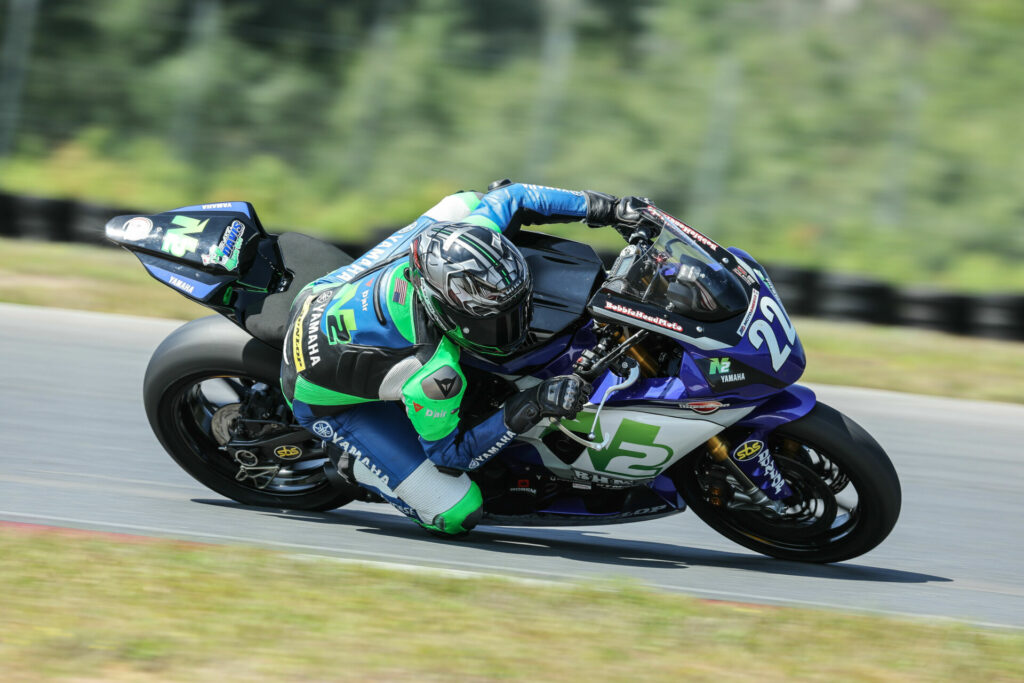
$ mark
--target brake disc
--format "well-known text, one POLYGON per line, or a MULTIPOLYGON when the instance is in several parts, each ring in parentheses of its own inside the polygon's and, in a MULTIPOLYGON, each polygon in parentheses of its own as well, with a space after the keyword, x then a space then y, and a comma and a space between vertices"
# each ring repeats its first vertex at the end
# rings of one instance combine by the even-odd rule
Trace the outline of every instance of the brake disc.
POLYGON ((211 433, 219 445, 224 446, 232 440, 232 432, 240 415, 241 409, 241 403, 236 403, 223 406, 214 413, 211 419, 211 433))

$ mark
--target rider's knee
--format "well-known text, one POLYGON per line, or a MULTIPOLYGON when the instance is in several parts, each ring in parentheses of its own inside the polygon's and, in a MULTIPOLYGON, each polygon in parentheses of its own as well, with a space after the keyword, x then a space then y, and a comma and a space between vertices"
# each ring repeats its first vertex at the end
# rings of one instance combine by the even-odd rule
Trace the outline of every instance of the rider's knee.
POLYGON ((435 516, 432 526, 446 534, 455 535, 467 532, 476 526, 482 518, 482 495, 479 488, 475 482, 471 482, 469 490, 456 504, 447 510, 435 516))

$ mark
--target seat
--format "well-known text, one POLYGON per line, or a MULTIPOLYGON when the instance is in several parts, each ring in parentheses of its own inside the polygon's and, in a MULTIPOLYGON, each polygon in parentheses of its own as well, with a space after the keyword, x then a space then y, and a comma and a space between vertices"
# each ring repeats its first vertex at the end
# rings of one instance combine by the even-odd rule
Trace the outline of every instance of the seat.
POLYGON ((256 301, 247 309, 243 323, 245 328, 255 337, 275 347, 281 348, 289 316, 290 306, 298 292, 307 284, 330 272, 353 262, 353 257, 328 242, 298 232, 291 232, 278 235, 277 243, 285 268, 294 275, 286 290, 276 292, 256 301))

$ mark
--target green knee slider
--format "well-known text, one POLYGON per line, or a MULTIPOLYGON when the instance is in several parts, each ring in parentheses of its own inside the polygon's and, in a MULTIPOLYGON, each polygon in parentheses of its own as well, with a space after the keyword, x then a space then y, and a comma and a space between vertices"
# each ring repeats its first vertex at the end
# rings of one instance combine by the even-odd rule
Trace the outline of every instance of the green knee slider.
POLYGON ((435 517, 432 524, 427 524, 420 522, 421 526, 429 530, 441 532, 447 535, 457 535, 467 532, 478 524, 482 516, 482 494, 476 482, 471 482, 469 490, 455 505, 435 517))

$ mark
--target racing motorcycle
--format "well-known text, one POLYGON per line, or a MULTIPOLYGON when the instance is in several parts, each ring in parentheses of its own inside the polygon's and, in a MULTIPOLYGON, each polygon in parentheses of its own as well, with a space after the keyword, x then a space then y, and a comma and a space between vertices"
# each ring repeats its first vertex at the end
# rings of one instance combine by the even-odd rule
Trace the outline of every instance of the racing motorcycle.
MULTIPOLYGON (((535 284, 529 342, 513 356, 499 359, 462 354, 467 383, 463 421, 494 412, 511 393, 548 377, 576 372, 595 386, 590 401, 574 419, 548 420, 517 438, 472 475, 485 497, 482 525, 536 526, 609 524, 654 519, 691 509, 716 531, 744 547, 777 558, 825 563, 855 558, 878 545, 894 527, 901 507, 901 486, 891 461, 876 441, 851 419, 819 401, 809 388, 795 384, 805 368, 804 349, 767 272, 746 251, 725 247, 654 206, 648 206, 641 223, 608 271, 589 245, 523 229, 511 235, 530 267, 535 284)), ((186 207, 157 215, 116 217, 106 224, 106 237, 134 253, 153 277, 218 314, 187 322, 163 341, 152 356, 144 380, 144 404, 151 427, 170 456, 193 477, 221 495, 252 506, 325 511, 350 503, 352 489, 339 476, 323 441, 297 424, 279 388, 279 368, 290 304, 303 285, 354 260, 338 247, 300 233, 267 234, 250 202, 227 202, 186 207)), ((411 227, 399 231, 391 239, 408 239, 411 227)))

